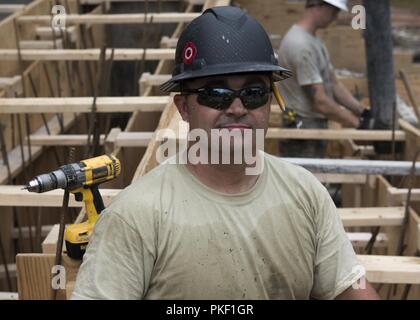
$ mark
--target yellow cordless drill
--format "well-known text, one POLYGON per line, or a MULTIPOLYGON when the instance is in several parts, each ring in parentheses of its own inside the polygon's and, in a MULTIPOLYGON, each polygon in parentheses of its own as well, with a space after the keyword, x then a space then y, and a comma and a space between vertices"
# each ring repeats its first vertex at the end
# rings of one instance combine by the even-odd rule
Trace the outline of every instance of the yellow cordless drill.
POLYGON ((75 163, 64 165, 52 172, 39 175, 32 179, 24 189, 33 192, 41 193, 60 188, 66 189, 75 195, 76 201, 83 201, 85 205, 88 220, 82 223, 69 225, 65 231, 64 238, 66 242, 67 253, 69 257, 76 259, 81 259, 84 253, 94 226, 98 218, 99 213, 105 208, 97 186, 102 183, 116 178, 120 173, 121 169, 119 160, 114 155, 103 155, 97 157, 88 159, 75 163))

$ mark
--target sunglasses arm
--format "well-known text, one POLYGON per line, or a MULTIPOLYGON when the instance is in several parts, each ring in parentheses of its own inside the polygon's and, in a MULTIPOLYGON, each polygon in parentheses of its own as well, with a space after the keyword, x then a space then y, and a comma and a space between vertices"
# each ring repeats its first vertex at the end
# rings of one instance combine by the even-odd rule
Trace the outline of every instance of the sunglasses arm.
POLYGON ((279 90, 275 84, 273 80, 271 83, 271 85, 274 96, 280 107, 282 111, 285 111, 285 103, 281 95, 279 90))

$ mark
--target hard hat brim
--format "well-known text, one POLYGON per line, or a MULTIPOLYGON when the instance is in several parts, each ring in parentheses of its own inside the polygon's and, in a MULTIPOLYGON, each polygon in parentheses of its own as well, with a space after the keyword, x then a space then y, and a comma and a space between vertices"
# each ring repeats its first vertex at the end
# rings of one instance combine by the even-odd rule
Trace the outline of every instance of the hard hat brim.
POLYGON ((343 3, 335 1, 324 0, 324 2, 326 2, 335 7, 343 11, 347 12, 349 11, 347 5, 343 3))
POLYGON ((275 66, 272 64, 245 64, 240 63, 236 64, 209 66, 200 70, 196 70, 189 72, 184 72, 171 78, 160 86, 160 90, 167 92, 180 92, 180 82, 182 81, 212 76, 251 73, 273 72, 273 81, 280 81, 288 78, 292 76, 292 72, 289 70, 279 66, 275 66))

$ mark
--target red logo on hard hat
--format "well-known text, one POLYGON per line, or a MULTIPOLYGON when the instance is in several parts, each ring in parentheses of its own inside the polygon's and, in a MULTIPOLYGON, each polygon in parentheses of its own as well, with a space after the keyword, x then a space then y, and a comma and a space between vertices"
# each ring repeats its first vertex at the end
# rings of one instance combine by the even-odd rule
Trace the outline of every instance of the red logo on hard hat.
POLYGON ((193 61, 197 53, 197 49, 195 45, 191 42, 188 42, 184 47, 182 55, 183 61, 186 64, 191 64, 193 61))

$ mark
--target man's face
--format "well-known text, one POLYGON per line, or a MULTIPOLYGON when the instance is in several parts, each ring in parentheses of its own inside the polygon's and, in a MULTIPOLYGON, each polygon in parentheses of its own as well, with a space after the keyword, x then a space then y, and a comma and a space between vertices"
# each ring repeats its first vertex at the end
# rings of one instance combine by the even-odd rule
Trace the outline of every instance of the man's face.
POLYGON ((318 27, 321 28, 325 28, 329 26, 332 22, 336 20, 340 11, 338 8, 327 3, 321 4, 323 5, 318 6, 318 27))
MULTIPOLYGON (((262 106, 252 110, 247 110, 240 99, 237 96, 226 110, 219 110, 200 104, 197 100, 197 94, 179 94, 174 97, 174 101, 183 119, 189 123, 190 130, 197 129, 203 129, 207 134, 210 140, 212 129, 221 130, 219 129, 238 130, 243 133, 244 129, 252 129, 255 137, 255 129, 263 129, 265 134, 268 126, 271 98, 270 94, 267 102, 262 106)), ((186 90, 212 87, 213 88, 226 88, 236 90, 252 87, 270 88, 270 79, 268 75, 262 74, 248 74, 244 75, 219 76, 196 79, 189 81, 183 85, 186 90)))

